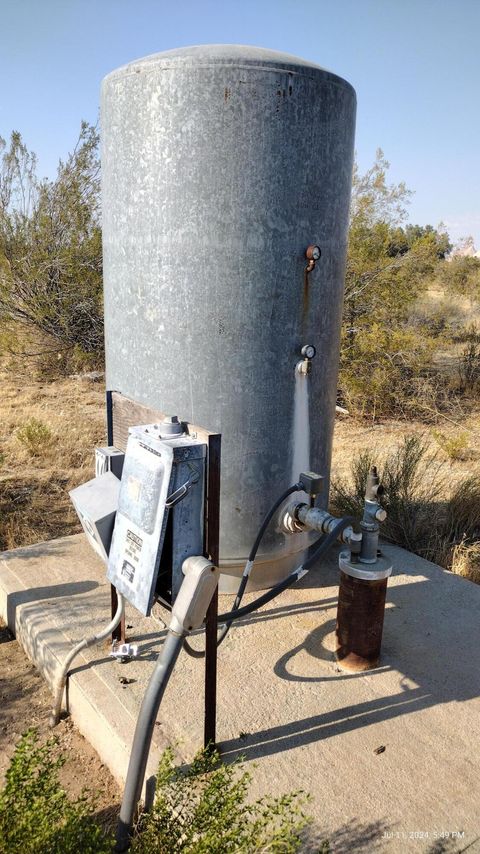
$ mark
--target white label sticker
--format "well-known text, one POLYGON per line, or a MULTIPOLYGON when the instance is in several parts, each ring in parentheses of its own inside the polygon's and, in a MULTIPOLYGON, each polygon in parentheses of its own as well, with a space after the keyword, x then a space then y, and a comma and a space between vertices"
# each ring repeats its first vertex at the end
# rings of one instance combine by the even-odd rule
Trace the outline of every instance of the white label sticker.
POLYGON ((131 501, 138 502, 141 494, 142 485, 140 480, 132 475, 128 476, 127 488, 128 496, 131 501))

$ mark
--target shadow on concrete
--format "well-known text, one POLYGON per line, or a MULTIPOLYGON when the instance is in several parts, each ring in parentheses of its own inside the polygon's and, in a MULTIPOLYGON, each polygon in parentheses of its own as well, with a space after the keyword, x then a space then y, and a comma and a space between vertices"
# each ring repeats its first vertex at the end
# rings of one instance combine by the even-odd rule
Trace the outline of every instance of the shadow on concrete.
POLYGON ((356 820, 352 820, 328 834, 315 823, 309 828, 303 836, 302 852, 310 854, 321 854, 321 852, 335 852, 335 854, 349 854, 349 852, 356 852, 356 854, 368 854, 384 847, 384 841, 382 837, 388 825, 380 821, 365 823, 356 820))
POLYGON ((67 550, 65 542, 65 538, 59 538, 17 548, 0 552, 0 559, 5 561, 21 559, 23 561, 27 561, 31 559, 44 558, 51 556, 61 556, 67 554, 67 550))
MULTIPOLYGON (((480 588, 453 575, 445 573, 431 579, 419 576, 405 584, 389 588, 383 643, 382 666, 365 674, 342 672, 335 664, 333 655, 324 641, 335 630, 335 620, 329 620, 307 635, 304 641, 286 652, 276 663, 274 671, 278 678, 294 682, 323 683, 365 678, 372 680, 390 670, 399 673, 400 691, 396 694, 378 697, 371 700, 251 733, 241 740, 233 739, 219 744, 222 757, 230 759, 241 756, 249 760, 274 754, 437 705, 467 701, 480 695, 480 670, 476 652, 480 647, 480 622, 474 600, 478 598, 480 605, 480 588), (296 666, 296 657, 301 653, 318 661, 318 675, 303 675, 304 667, 296 666), (326 668, 325 659, 331 663, 326 668)), ((288 606, 283 613, 290 613, 288 606)))
MULTIPOLYGON (((94 581, 79 581, 31 588, 8 593, 6 597, 6 622, 27 654, 47 680, 52 684, 58 664, 58 650, 63 659, 62 647, 58 647, 59 629, 51 620, 52 610, 57 614, 63 610, 66 616, 65 621, 66 632, 72 630, 80 640, 90 628, 90 620, 85 595, 98 588, 98 583, 94 581)), ((72 644, 65 637, 65 650, 72 644)))
MULTIPOLYGON (((7 594, 7 620, 10 627, 15 626, 15 617, 17 609, 21 607, 22 611, 26 618, 30 619, 30 616, 23 610, 24 606, 34 606, 28 609, 32 614, 37 609, 37 606, 41 608, 40 603, 46 600, 52 604, 54 600, 63 599, 70 599, 75 596, 87 593, 99 587, 97 582, 89 580, 31 588, 17 591, 7 594)), ((72 623, 76 615, 72 613, 72 623)))

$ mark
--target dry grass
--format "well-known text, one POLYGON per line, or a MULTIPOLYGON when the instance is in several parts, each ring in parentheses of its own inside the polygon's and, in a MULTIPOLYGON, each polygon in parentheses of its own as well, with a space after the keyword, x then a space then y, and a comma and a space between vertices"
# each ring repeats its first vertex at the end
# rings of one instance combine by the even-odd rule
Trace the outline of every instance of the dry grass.
POLYGON ((463 576, 480 585, 480 542, 469 543, 466 541, 462 541, 453 548, 451 559, 451 568, 454 573, 463 576))
POLYGON ((415 434, 405 437, 394 449, 375 452, 368 448, 362 450, 350 461, 350 475, 333 478, 331 495, 333 511, 338 514, 350 514, 358 516, 362 513, 364 492, 367 474, 373 462, 378 465, 385 491, 382 501, 389 514, 382 528, 383 537, 425 558, 480 583, 480 478, 476 474, 453 481, 450 475, 450 463, 439 458, 439 454, 425 438, 415 434))
POLYGON ((94 472, 93 454, 95 446, 105 442, 105 409, 103 384, 83 379, 64 378, 53 382, 47 382, 24 373, 14 374, 4 369, 0 374, 1 395, 0 406, 0 549, 8 549, 80 531, 79 525, 68 496, 68 490, 92 477, 94 472))
MULTIPOLYGON (((416 436, 423 442, 431 441, 438 446, 434 433, 438 433, 438 427, 429 428, 424 423, 390 419, 373 424, 367 424, 348 418, 337 418, 334 436, 332 466, 332 477, 345 477, 349 475, 352 459, 366 447, 371 449, 373 456, 380 458, 395 450, 402 442, 406 434, 416 436)), ((458 419, 445 415, 438 415, 438 422, 446 449, 437 447, 438 453, 437 459, 447 462, 448 478, 452 487, 470 475, 480 477, 480 419, 478 410, 458 419), (449 441, 456 443, 458 436, 462 437, 463 452, 460 459, 452 459, 449 449, 449 441)))
MULTIPOLYGON (((9 549, 77 532, 81 529, 68 496, 68 490, 94 476, 94 447, 105 442, 105 412, 103 383, 72 376, 49 382, 27 370, 20 373, 4 366, 0 373, 0 549, 9 549)), ((422 456, 409 493, 397 501, 396 512, 390 523, 390 537, 424 556, 475 580, 479 578, 480 500, 480 419, 473 413, 460 424, 442 419, 442 442, 445 446, 422 456), (460 459, 452 457, 450 443, 461 435, 463 451, 460 459), (444 533, 440 539, 437 531, 440 524, 444 533), (411 512, 412 505, 417 508, 413 519, 411 512), (427 540, 422 532, 430 532, 427 540)), ((396 450, 404 440, 407 428, 404 421, 388 421, 370 426, 347 419, 337 421, 334 444, 333 477, 346 479, 353 461, 363 449, 369 448, 369 459, 377 463, 396 450)), ((431 435, 422 424, 408 423, 408 432, 422 445, 429 443, 431 435)), ((390 470, 392 494, 395 488, 395 478, 404 474, 390 470)))

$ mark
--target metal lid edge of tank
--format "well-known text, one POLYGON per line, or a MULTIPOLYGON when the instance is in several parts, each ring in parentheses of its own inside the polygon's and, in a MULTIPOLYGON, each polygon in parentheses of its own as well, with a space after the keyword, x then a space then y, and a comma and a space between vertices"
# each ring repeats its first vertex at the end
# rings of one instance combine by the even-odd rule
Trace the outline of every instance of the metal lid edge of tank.
POLYGON ((338 74, 315 63, 291 54, 251 45, 225 44, 202 44, 177 48, 149 55, 132 61, 112 71, 103 79, 103 83, 117 76, 122 76, 148 70, 147 66, 151 65, 158 67, 161 62, 165 62, 166 68, 170 68, 172 64, 185 67, 191 64, 196 66, 221 65, 235 65, 268 66, 282 70, 292 70, 292 66, 297 66, 301 74, 309 71, 318 72, 348 89, 355 95, 355 91, 352 85, 338 74))

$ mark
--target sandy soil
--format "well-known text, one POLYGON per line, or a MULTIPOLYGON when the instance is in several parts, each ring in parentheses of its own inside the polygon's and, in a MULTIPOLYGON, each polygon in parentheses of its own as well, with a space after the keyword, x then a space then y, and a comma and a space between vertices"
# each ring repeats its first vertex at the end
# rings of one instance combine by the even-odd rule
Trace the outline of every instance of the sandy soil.
POLYGON ((347 416, 337 416, 335 426, 332 462, 332 477, 344 477, 348 475, 353 457, 366 448, 372 449, 380 461, 401 445, 407 435, 416 435, 431 446, 432 452, 437 454, 439 462, 443 462, 448 473, 451 485, 463 479, 476 474, 480 476, 480 417, 478 412, 473 412, 458 420, 447 416, 438 418, 438 424, 430 425, 421 422, 387 419, 373 425, 366 422, 360 422, 347 416), (462 435, 466 444, 460 459, 452 460, 442 448, 437 437, 443 437, 446 441, 462 435))
MULTIPOLYGON (((28 729, 34 727, 38 730, 42 743, 53 736, 49 728, 48 721, 52 705, 52 695, 42 678, 4 624, 0 622, 0 780, 2 784, 17 740, 28 729)), ((62 785, 72 797, 78 796, 84 786, 93 791, 103 825, 113 828, 120 803, 121 793, 115 781, 94 750, 68 718, 61 721, 54 731, 54 736, 57 741, 54 754, 63 753, 67 758, 60 775, 62 785)))

